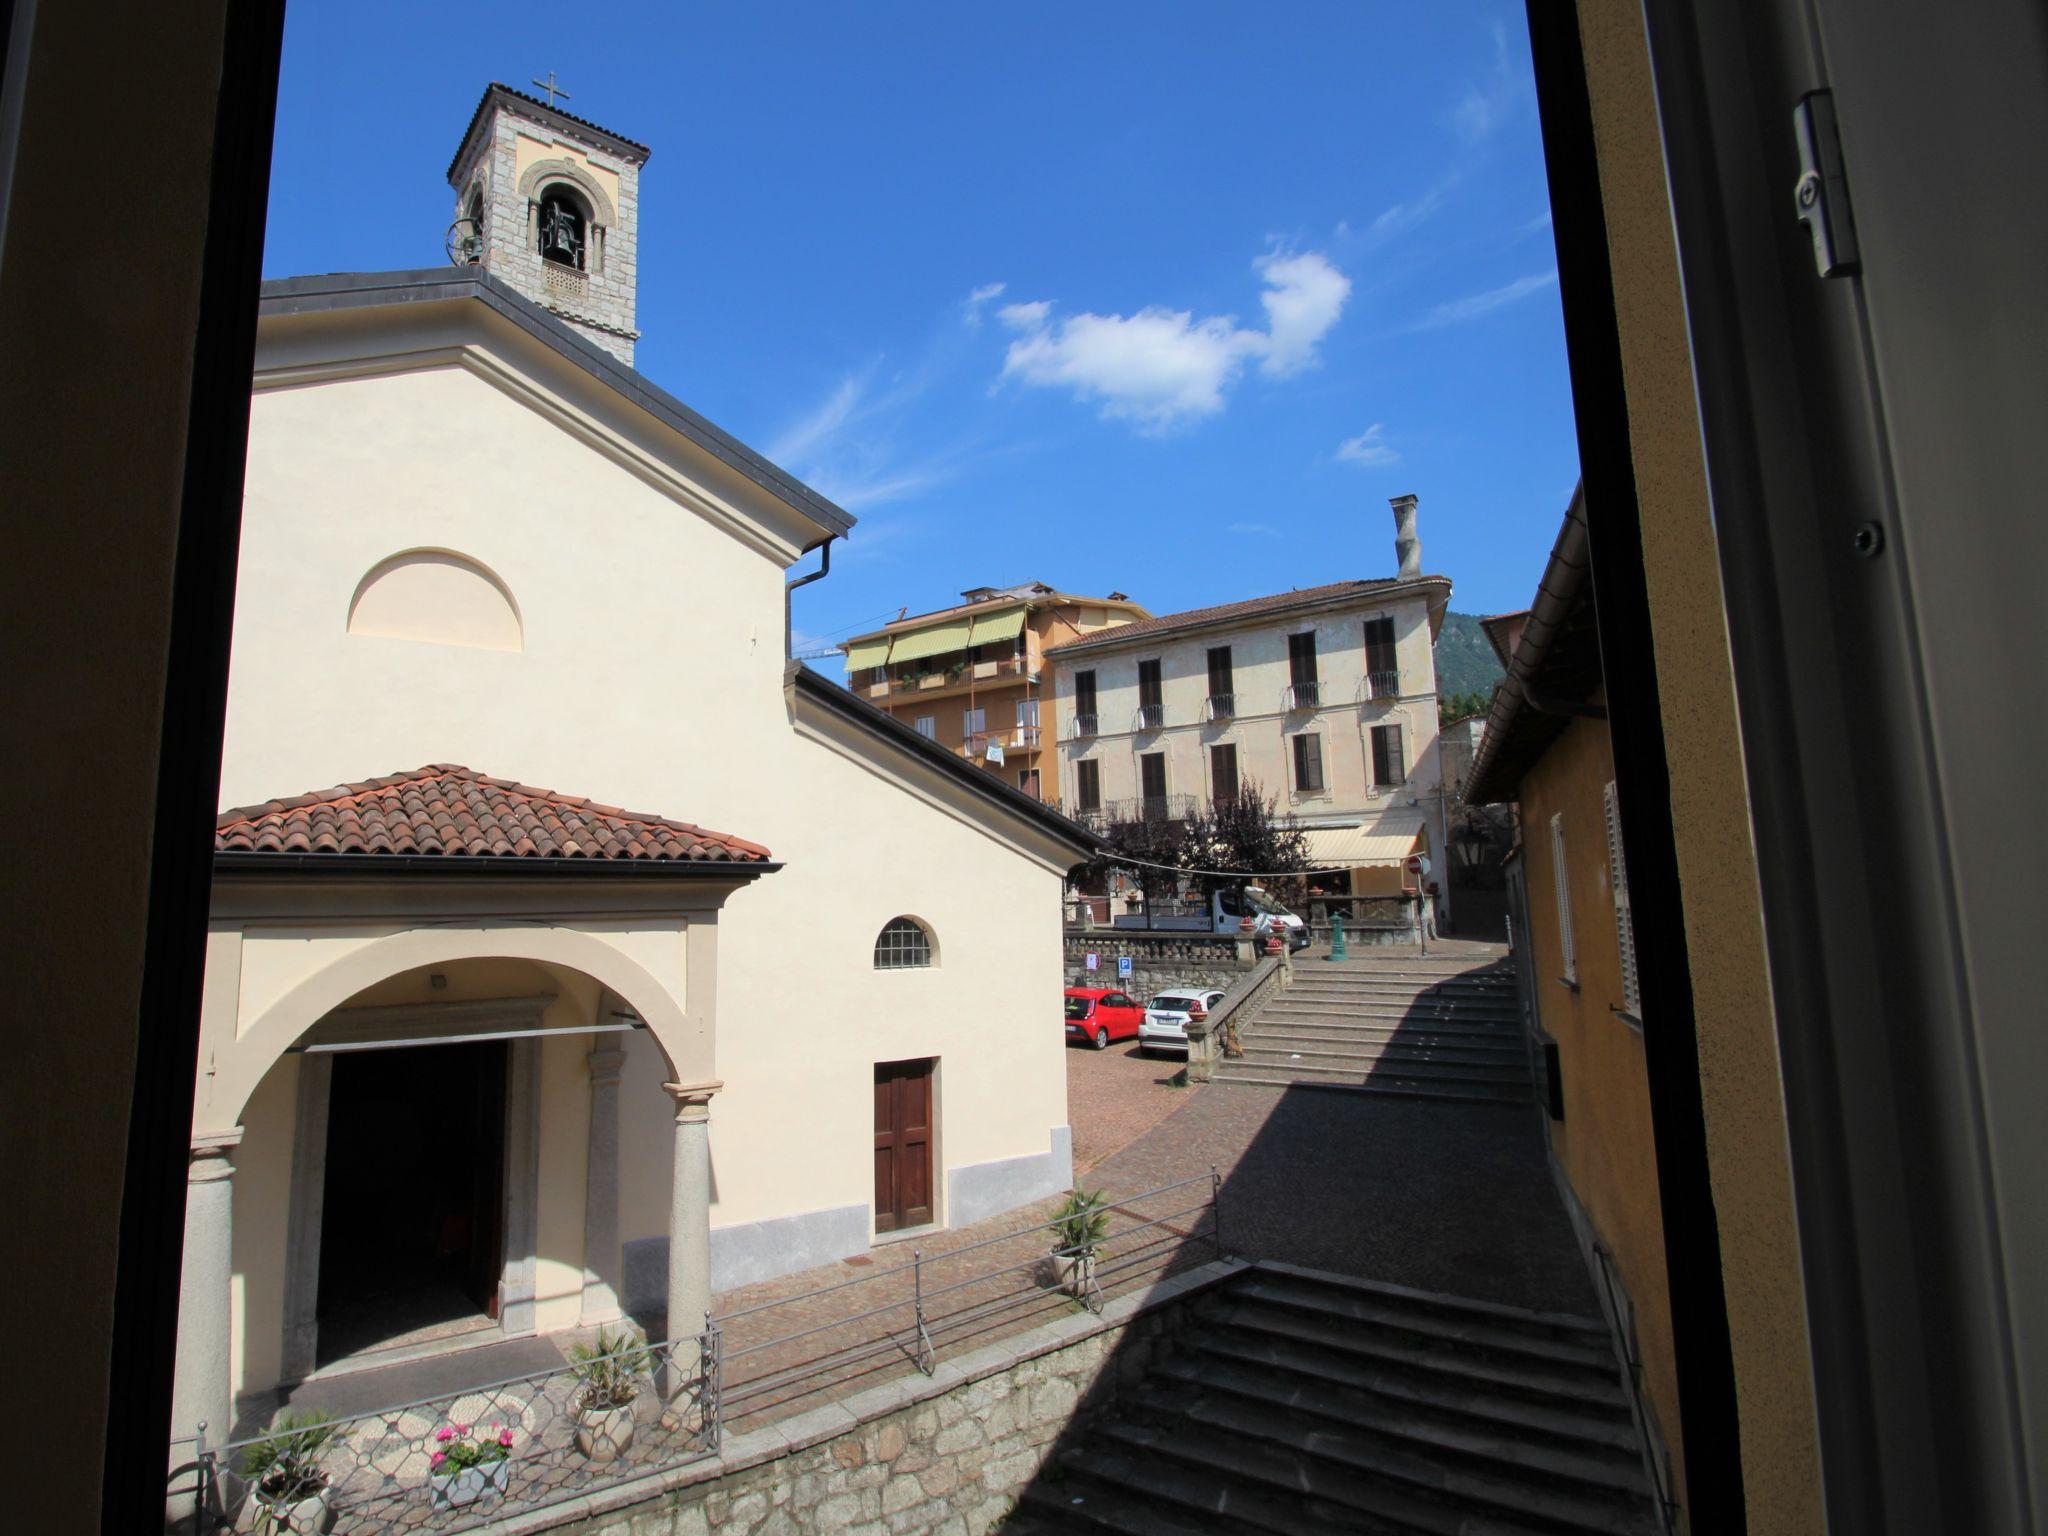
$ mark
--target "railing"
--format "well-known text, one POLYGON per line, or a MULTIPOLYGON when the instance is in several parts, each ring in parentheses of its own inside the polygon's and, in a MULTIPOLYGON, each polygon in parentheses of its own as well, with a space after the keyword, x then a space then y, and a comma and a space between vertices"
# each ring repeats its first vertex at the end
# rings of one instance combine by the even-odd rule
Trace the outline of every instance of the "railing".
POLYGON ((1205 700, 1202 719, 1206 721, 1231 718, 1235 715, 1234 693, 1209 694, 1205 700))
POLYGON ((1644 1392, 1642 1363, 1636 1348, 1633 1307, 1615 1276, 1616 1263, 1610 1249, 1597 1239, 1591 1244, 1603 1289, 1607 1315, 1621 1359, 1642 1463, 1655 1491, 1662 1530, 1675 1531, 1676 1504, 1669 1467, 1653 1434, 1653 1421, 1644 1392))
POLYGON ((1014 726, 1009 734, 1008 744, 1012 746, 1036 748, 1040 742, 1040 727, 1036 725, 1014 726))
POLYGON ((1058 1316, 1076 1303, 1099 1314, 1107 1292, 1121 1282, 1158 1278, 1193 1259, 1223 1258, 1219 1174, 1211 1170, 1102 1204, 1111 1227, 1090 1246, 1064 1245, 1044 1238, 1062 1225, 1057 1218, 933 1254, 914 1248, 907 1262, 713 1316, 710 1327, 722 1340, 713 1430, 788 1407, 881 1370, 907 1364, 930 1376, 947 1348, 984 1342, 989 1334, 1046 1314, 1058 1316), (812 1323, 826 1297, 857 1298, 868 1305, 812 1323), (781 1317, 795 1320, 788 1329, 774 1326, 781 1317))
POLYGON ((1282 702, 1283 712, 1319 708, 1320 696, 1319 680, 1295 681, 1284 690, 1282 702))
POLYGON ((1138 821, 1174 821, 1191 819, 1197 812, 1198 797, 1191 794, 1165 794, 1106 801, 1094 809, 1081 812, 1079 817, 1085 822, 1138 821))
POLYGON ((1138 732, 1158 730, 1163 726, 1163 704, 1141 704, 1134 713, 1133 730, 1138 732))
POLYGON ((1077 713, 1069 717, 1067 736, 1070 740, 1092 737, 1098 733, 1098 714, 1091 713, 1077 713))
POLYGON ((389 1531, 449 1533, 470 1530, 499 1518, 508 1509, 531 1509, 588 1494, 598 1485, 639 1476, 715 1452, 722 1422, 720 1332, 708 1319, 704 1333, 662 1343, 629 1343, 617 1370, 624 1389, 596 1387, 588 1366, 565 1366, 305 1427, 283 1423, 245 1440, 217 1443, 202 1422, 194 1436, 172 1442, 171 1506, 193 1509, 189 1530, 333 1531, 338 1536, 389 1531), (260 1466, 287 1445, 297 1448, 302 1473, 290 1492, 267 1491, 260 1466), (473 1455, 493 1457, 457 1470, 455 1464, 473 1455), (316 1511, 321 1503, 331 1510, 331 1525, 316 1511))
POLYGON ((1399 670, 1368 671, 1363 678, 1363 697, 1368 700, 1377 700, 1399 698, 1401 691, 1399 670))

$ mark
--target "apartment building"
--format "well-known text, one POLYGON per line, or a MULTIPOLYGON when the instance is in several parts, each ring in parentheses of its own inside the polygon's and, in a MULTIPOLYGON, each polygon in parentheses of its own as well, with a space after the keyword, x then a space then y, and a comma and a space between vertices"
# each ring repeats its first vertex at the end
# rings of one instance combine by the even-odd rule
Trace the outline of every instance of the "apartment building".
POLYGON ((1400 571, 1394 577, 1344 581, 1114 625, 1047 647, 1058 736, 1059 796, 1075 815, 1177 818, 1254 781, 1309 828, 1310 855, 1321 869, 1348 871, 1353 895, 1391 894, 1402 889, 1404 858, 1445 847, 1446 799, 1439 758, 1434 646, 1452 590, 1448 578, 1421 574, 1415 497, 1394 498, 1400 571))
POLYGON ((976 587, 963 592, 960 605, 899 620, 843 643, 850 689, 944 747, 977 762, 1035 798, 1051 798, 1041 720, 1045 652, 1060 643, 1150 617, 1147 610, 1118 591, 1104 598, 1069 595, 1039 581, 1004 587, 976 587))

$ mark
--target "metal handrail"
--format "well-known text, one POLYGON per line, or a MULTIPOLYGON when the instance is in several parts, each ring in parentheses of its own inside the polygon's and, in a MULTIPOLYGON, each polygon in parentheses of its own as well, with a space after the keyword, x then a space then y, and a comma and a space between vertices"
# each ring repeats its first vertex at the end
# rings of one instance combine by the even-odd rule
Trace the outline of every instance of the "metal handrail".
POLYGON ((1675 1532, 1677 1504, 1663 1457, 1657 1456, 1650 1431, 1651 1421, 1642 1383, 1643 1365, 1635 1347, 1633 1324, 1625 1321, 1615 1283, 1613 1255, 1604 1243, 1595 1238, 1592 1248, 1605 1297, 1613 1338, 1617 1341, 1630 1401, 1631 1416, 1636 1431, 1640 1457, 1655 1494, 1662 1528, 1668 1533, 1675 1532))

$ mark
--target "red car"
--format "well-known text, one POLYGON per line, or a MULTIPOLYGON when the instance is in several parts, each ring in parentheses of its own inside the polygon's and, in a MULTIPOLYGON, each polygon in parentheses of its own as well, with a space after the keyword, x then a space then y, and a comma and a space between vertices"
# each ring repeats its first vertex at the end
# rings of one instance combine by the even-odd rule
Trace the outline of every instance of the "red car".
POLYGON ((1144 1006, 1123 992, 1114 988, 1068 987, 1065 991, 1065 1031, 1070 1042, 1078 1040, 1091 1044, 1097 1050, 1105 1049, 1112 1040, 1137 1037, 1144 1020, 1144 1006))

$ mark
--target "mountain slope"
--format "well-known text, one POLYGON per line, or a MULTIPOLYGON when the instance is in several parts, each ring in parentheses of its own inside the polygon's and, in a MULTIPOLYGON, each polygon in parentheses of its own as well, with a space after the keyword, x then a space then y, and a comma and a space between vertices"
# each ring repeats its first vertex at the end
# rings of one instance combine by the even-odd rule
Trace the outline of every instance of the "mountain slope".
POLYGON ((1503 670, 1476 616, 1452 612, 1447 614, 1434 649, 1438 691, 1442 695, 1471 693, 1488 694, 1503 675, 1503 670))

